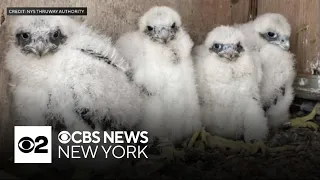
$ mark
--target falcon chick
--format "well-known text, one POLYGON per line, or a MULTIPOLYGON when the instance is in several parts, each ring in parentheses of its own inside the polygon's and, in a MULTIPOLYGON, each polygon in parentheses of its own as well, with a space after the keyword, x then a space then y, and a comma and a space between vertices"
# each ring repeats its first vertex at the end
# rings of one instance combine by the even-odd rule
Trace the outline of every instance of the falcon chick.
MULTIPOLYGON (((141 112, 142 96, 140 96, 140 89, 128 80, 125 74, 125 65, 122 58, 113 47, 109 38, 96 34, 88 27, 65 16, 39 16, 22 16, 17 18, 12 25, 12 40, 5 61, 6 67, 11 74, 11 81, 15 119, 18 125, 52 125, 57 132, 64 130, 72 131, 112 130, 119 130, 123 128, 132 129, 141 119, 141 112)), ((99 160, 105 161, 104 157, 99 160)), ((83 165, 87 164, 86 159, 83 165)))
MULTIPOLYGON (((276 129, 280 127, 285 123, 289 121, 290 114, 289 113, 289 109, 294 97, 293 84, 296 73, 294 67, 295 60, 293 54, 289 52, 290 44, 289 40, 291 32, 291 27, 287 20, 283 15, 276 13, 267 13, 257 17, 255 20, 243 25, 238 25, 239 29, 245 34, 246 39, 245 43, 255 51, 259 53, 260 59, 263 69, 263 78, 260 89, 261 93, 261 98, 268 120, 269 128, 276 129)), ((295 119, 295 126, 300 126, 304 127, 307 125, 311 127, 318 127, 313 123, 307 121, 311 120, 308 115, 307 118, 295 119)))
POLYGON ((139 20, 139 30, 127 33, 120 37, 116 43, 116 47, 129 62, 132 69, 130 75, 131 79, 136 83, 143 88, 148 97, 145 102, 144 109, 144 121, 141 128, 148 131, 151 136, 159 138, 160 143, 165 143, 174 144, 191 135, 195 131, 201 130, 201 123, 199 117, 199 107, 194 75, 193 64, 191 56, 191 50, 193 43, 190 37, 182 26, 180 15, 174 10, 168 7, 162 6, 156 6, 147 11, 139 20))
POLYGON ((253 56, 244 43, 244 35, 238 29, 228 26, 219 26, 211 31, 207 36, 203 44, 195 48, 196 73, 197 75, 198 89, 201 105, 202 122, 208 132, 228 139, 238 140, 244 138, 245 142, 249 142, 253 140, 264 140, 268 134, 267 119, 265 118, 263 109, 261 105, 258 86, 261 74, 260 70, 261 66, 254 61, 253 56))

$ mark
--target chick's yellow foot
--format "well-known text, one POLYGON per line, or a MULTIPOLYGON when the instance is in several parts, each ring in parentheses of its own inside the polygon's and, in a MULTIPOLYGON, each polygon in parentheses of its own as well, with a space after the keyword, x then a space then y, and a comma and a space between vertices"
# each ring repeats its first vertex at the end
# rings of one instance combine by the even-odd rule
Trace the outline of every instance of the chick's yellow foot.
POLYGON ((187 148, 192 148, 196 142, 197 138, 199 137, 200 131, 198 131, 194 133, 193 134, 190 140, 190 141, 187 142, 187 148))
POLYGON ((269 153, 277 153, 285 151, 291 151, 296 150, 296 147, 291 145, 287 145, 276 147, 269 147, 262 141, 254 141, 253 143, 249 144, 250 148, 250 152, 251 154, 255 154, 260 150, 262 154, 262 155, 266 155, 267 151, 269 153))
POLYGON ((242 141, 235 141, 227 139, 217 136, 213 136, 209 135, 211 136, 207 136, 207 146, 211 148, 217 148, 222 149, 230 153, 238 153, 244 149, 248 151, 250 151, 252 148, 248 145, 242 141))
POLYGON ((291 120, 290 119, 290 123, 291 127, 300 128, 311 128, 317 130, 319 129, 319 125, 313 122, 310 122, 311 119, 312 121, 315 117, 320 106, 320 103, 317 103, 314 107, 311 113, 306 116, 302 117, 298 117, 291 120))
POLYGON ((242 141, 237 141, 231 140, 216 136, 207 136, 208 141, 207 145, 211 148, 219 148, 224 150, 228 152, 229 153, 238 153, 244 150, 249 153, 251 154, 255 154, 256 153, 260 150, 264 156, 268 148, 263 141, 255 141, 252 143, 246 143, 242 141))
POLYGON ((199 137, 200 137, 201 142, 197 143, 200 144, 205 144, 203 145, 207 144, 207 136, 210 134, 206 132, 204 128, 201 129, 201 130, 194 133, 187 145, 187 148, 191 148, 195 146, 196 146, 196 142, 199 137))
POLYGON ((259 140, 260 141, 255 141, 252 143, 248 144, 248 145, 250 148, 250 152, 251 154, 255 154, 260 150, 263 156, 264 155, 265 155, 267 151, 268 148, 264 142, 259 140))
POLYGON ((230 153, 237 153, 243 150, 245 150, 250 153, 253 154, 257 153, 260 149, 263 155, 264 154, 265 154, 268 148, 267 147, 264 143, 263 141, 256 141, 252 143, 246 143, 242 141, 236 141, 227 139, 217 136, 212 136, 210 133, 206 132, 204 128, 202 128, 200 132, 198 132, 194 133, 191 139, 188 144, 188 148, 195 146, 196 142, 196 141, 200 136, 201 141, 206 147, 213 148, 217 148, 225 150, 229 152, 230 153))

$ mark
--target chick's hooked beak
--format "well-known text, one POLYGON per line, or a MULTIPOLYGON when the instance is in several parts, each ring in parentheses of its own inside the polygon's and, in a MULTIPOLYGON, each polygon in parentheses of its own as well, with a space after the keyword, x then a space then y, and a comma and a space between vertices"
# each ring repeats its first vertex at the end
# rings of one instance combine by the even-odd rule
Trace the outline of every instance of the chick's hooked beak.
POLYGON ((290 47, 290 41, 288 36, 281 36, 283 37, 279 37, 278 39, 271 41, 270 42, 270 43, 280 47, 281 48, 286 51, 288 51, 290 47))
POLYGON ((232 61, 239 57, 241 52, 243 51, 243 47, 239 44, 225 44, 224 46, 223 44, 222 50, 218 53, 219 55, 224 57, 229 60, 232 61))
POLYGON ((279 45, 282 49, 287 50, 289 50, 290 46, 290 42, 288 37, 283 37, 279 39, 281 40, 280 41, 279 45))
POLYGON ((43 56, 46 52, 45 53, 46 49, 46 42, 44 38, 42 37, 40 37, 36 40, 35 45, 35 51, 36 51, 35 53, 40 56, 43 56))
POLYGON ((166 43, 167 42, 170 40, 170 29, 167 27, 161 27, 157 30, 158 38, 160 39, 164 42, 166 43))

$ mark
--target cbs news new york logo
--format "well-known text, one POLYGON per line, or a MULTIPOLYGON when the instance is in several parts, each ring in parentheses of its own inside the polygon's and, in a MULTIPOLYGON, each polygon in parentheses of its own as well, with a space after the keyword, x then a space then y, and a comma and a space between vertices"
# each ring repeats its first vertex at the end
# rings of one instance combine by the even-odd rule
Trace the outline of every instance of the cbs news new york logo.
MULTIPOLYGON (((52 163, 52 126, 15 126, 14 133, 14 163, 52 163)), ((147 145, 143 146, 127 145, 124 147, 118 145, 106 147, 97 145, 95 146, 84 147, 80 145, 75 145, 70 148, 67 145, 67 149, 64 149, 59 146, 58 151, 58 156, 60 159, 60 154, 64 154, 66 158, 70 158, 70 154, 76 153, 72 148, 81 148, 83 153, 83 157, 86 158, 88 157, 88 152, 91 152, 92 157, 94 158, 98 149, 103 150, 106 159, 111 151, 112 156, 118 159, 120 158, 133 156, 135 158, 141 158, 141 156, 148 158, 144 151, 147 147, 147 145), (117 148, 122 150, 121 155, 116 155, 115 153, 117 148), (71 152, 69 151, 71 148, 71 152)), ((133 143, 137 144, 138 140, 141 143, 147 144, 148 142, 147 131, 137 132, 136 134, 132 132, 128 134, 124 133, 125 140, 120 140, 122 131, 119 131, 119 133, 114 132, 110 134, 104 132, 104 142, 111 142, 111 144, 127 143, 129 144, 133 143), (143 140, 139 140, 139 137, 143 138, 143 140)), ((71 136, 69 132, 63 131, 58 134, 58 139, 61 144, 67 144, 71 141, 77 144, 82 143, 100 143, 100 138, 95 134, 100 132, 93 132, 93 135, 89 132, 74 132, 71 136), (82 135, 84 139, 77 140, 73 139, 76 134, 82 135), (91 139, 91 135, 98 139, 91 139)), ((79 157, 74 157, 75 158, 81 158, 79 157)), ((73 158, 73 154, 71 157, 73 158)))
POLYGON ((52 141, 51 126, 15 126, 14 131, 14 163, 52 163, 52 141))

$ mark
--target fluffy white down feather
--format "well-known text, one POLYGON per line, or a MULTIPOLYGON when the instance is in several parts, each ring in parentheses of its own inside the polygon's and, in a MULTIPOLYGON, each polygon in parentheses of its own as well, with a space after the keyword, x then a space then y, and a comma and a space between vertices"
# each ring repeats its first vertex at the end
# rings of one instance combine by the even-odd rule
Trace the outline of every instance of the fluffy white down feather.
POLYGON ((201 45, 196 47, 194 52, 195 56, 197 80, 198 84, 198 90, 201 103, 202 122, 208 131, 213 134, 232 139, 239 139, 243 136, 245 141, 256 140, 261 140, 267 137, 268 132, 267 121, 264 116, 264 112, 261 106, 258 86, 261 79, 261 66, 253 60, 254 53, 252 55, 244 45, 245 51, 237 59, 231 62, 221 57, 215 53, 208 50, 216 43, 231 43, 235 44, 239 42, 243 43, 243 34, 235 29, 227 26, 221 26, 216 28, 208 34, 205 42, 201 45))
POLYGON ((284 123, 288 121, 290 116, 289 111, 290 106, 294 98, 293 84, 296 73, 294 69, 294 56, 292 53, 283 50, 273 45, 269 44, 261 48, 260 53, 263 65, 263 79, 261 89, 261 96, 263 104, 272 104, 267 111, 267 116, 269 120, 269 124, 271 128, 276 128, 280 127, 284 123), (285 92, 284 96, 281 95, 280 88, 284 86, 285 88, 285 92), (274 106, 272 102, 276 95, 277 97, 278 95, 277 102, 274 106))
POLYGON ((181 26, 180 16, 172 9, 165 7, 154 7, 147 12, 141 17, 138 31, 126 33, 117 40, 116 45, 119 51, 129 62, 133 71, 133 79, 137 84, 146 88, 152 95, 147 98, 144 107, 144 122, 140 128, 147 130, 153 136, 163 139, 168 139, 173 142, 175 142, 192 135, 193 132, 199 130, 201 126, 199 118, 199 107, 196 89, 192 58, 190 53, 193 43, 186 31, 181 26), (165 44, 153 41, 146 35, 143 32, 148 24, 158 25, 167 23, 171 26, 174 21, 179 28, 174 39, 165 44), (157 18, 157 12, 168 15, 161 18, 161 15, 157 18))

